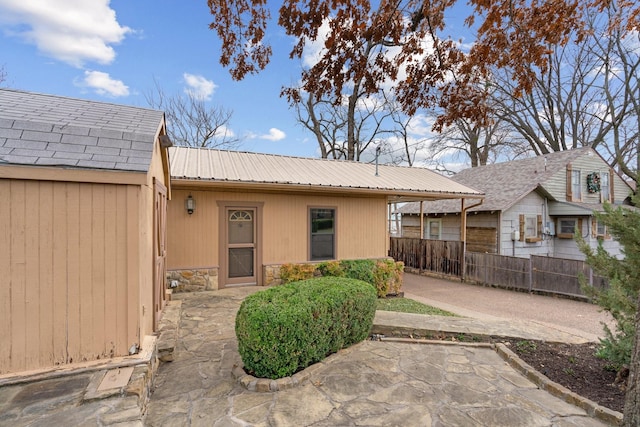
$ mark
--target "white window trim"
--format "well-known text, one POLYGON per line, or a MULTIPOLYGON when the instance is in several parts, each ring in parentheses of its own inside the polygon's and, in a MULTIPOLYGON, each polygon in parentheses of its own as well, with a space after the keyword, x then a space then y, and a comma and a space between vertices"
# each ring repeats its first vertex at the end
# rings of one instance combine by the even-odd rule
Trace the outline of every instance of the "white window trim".
POLYGON ((582 177, 581 170, 572 169, 571 174, 571 179, 572 201, 578 201, 582 200, 582 181, 581 183, 582 177))
POLYGON ((600 192, 601 198, 601 202, 611 201, 611 190, 610 192, 611 186, 610 181, 612 178, 610 173, 608 171, 600 173, 601 179, 600 192), (606 177, 606 183, 605 180, 605 175, 606 177))

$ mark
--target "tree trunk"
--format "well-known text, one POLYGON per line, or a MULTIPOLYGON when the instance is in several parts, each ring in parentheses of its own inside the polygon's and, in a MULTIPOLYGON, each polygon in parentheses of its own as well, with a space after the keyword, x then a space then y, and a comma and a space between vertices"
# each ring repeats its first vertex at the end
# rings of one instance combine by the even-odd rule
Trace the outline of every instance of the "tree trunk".
MULTIPOLYGON (((626 392, 623 422, 623 426, 628 427, 635 427, 640 426, 640 389, 638 386, 638 377, 640 373, 640 310, 637 309, 635 323, 636 326, 635 331, 634 342, 629 375, 627 382, 627 388, 626 392)), ((640 296, 638 306, 640 309, 640 296)))

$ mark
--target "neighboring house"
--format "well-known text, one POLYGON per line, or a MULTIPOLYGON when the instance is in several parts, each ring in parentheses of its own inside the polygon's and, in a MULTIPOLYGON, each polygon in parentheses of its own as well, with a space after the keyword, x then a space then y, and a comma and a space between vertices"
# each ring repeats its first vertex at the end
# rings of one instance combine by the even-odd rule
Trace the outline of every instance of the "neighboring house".
MULTIPOLYGON (((573 238, 576 226, 591 247, 596 247, 600 241, 610 253, 616 255, 621 252, 618 243, 611 239, 605 226, 596 220, 594 213, 603 209, 603 202, 609 202, 615 205, 627 204, 632 189, 605 161, 596 151, 588 147, 544 155, 527 159, 489 165, 464 170, 451 177, 454 181, 484 191, 486 195, 483 204, 468 209, 466 231, 466 251, 494 253, 527 258, 531 254, 572 259, 584 259, 573 238)), ((420 203, 408 203, 401 208, 403 237, 417 237, 442 240, 461 240, 460 202, 437 201, 422 204, 423 233, 420 237, 420 203)))
POLYGON ((179 147, 172 147, 170 154, 173 196, 169 208, 167 264, 173 284, 184 283, 214 289, 243 284, 266 284, 277 283, 280 265, 287 263, 302 263, 338 259, 384 258, 389 254, 388 203, 417 200, 483 198, 481 193, 426 169, 390 166, 378 166, 364 163, 179 147))
POLYGON ((146 337, 153 333, 164 301, 165 287, 164 254, 164 229, 167 197, 170 191, 167 149, 170 142, 166 136, 164 113, 154 110, 4 89, 0 90, 0 287, 0 374, 47 368, 59 365, 128 355, 131 347, 141 346, 146 337))

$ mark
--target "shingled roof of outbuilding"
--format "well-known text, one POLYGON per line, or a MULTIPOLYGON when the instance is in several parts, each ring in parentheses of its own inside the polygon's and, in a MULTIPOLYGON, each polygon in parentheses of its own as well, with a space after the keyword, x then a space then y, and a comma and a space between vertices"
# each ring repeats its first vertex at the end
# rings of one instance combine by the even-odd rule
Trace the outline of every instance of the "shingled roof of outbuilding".
POLYGON ((376 177, 376 165, 358 162, 296 157, 256 153, 179 147, 169 148, 172 181, 195 185, 209 185, 235 187, 248 187, 286 191, 322 191, 385 195, 396 200, 420 200, 448 198, 458 199, 462 197, 483 198, 483 193, 461 184, 430 170, 422 168, 380 165, 376 177))
MULTIPOLYGON (((592 148, 586 147, 561 152, 557 152, 530 158, 465 169, 452 176, 452 180, 464 185, 471 185, 485 192, 485 198, 483 204, 469 209, 469 211, 503 211, 508 209, 529 193, 540 187, 555 174, 565 169, 567 165, 577 158, 586 154, 592 148)), ((461 208, 460 203, 442 200, 431 202, 424 206, 424 212, 433 213, 451 213, 460 212, 461 208)), ((418 203, 408 203, 400 208, 400 212, 406 214, 420 214, 420 207, 418 203)))
POLYGON ((0 164, 71 167, 76 168, 147 172, 150 166, 154 145, 164 121, 164 112, 143 108, 6 89, 0 89, 0 164))

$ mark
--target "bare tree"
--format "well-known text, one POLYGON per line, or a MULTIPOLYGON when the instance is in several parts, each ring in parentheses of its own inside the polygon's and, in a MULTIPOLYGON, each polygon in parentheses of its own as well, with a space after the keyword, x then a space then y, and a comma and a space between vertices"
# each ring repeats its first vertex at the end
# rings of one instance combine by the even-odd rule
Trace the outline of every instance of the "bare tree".
MULTIPOLYGON (((607 37, 596 37, 594 41, 594 51, 602 63, 603 73, 606 77, 603 87, 603 102, 607 107, 608 121, 611 125, 611 129, 602 145, 609 155, 611 164, 635 182, 637 190, 640 183, 640 73, 640 33, 623 34, 618 29, 614 28, 607 37)), ((610 19, 614 19, 616 15, 615 7, 611 6, 607 10, 610 19)))
POLYGON ((155 84, 155 91, 145 95, 147 102, 151 107, 165 112, 167 123, 167 132, 169 136, 176 145, 193 147, 227 149, 236 149, 242 141, 233 134, 230 128, 230 123, 232 112, 219 106, 208 106, 205 100, 192 93, 168 96, 156 81, 155 84))
POLYGON ((454 158, 458 158, 465 162, 470 162, 472 168, 496 162, 500 159, 507 160, 512 160, 528 152, 528 147, 523 144, 511 139, 508 126, 499 120, 481 127, 467 119, 457 119, 451 125, 444 127, 438 135, 429 146, 429 151, 432 157, 439 157, 447 153, 454 158))
POLYGON ((3 87, 5 82, 6 82, 8 76, 4 65, 0 66, 0 87, 3 87))
POLYGON ((606 160, 636 181, 638 166, 638 133, 640 114, 637 113, 639 88, 640 46, 637 33, 627 33, 616 27, 612 28, 610 23, 616 19, 615 2, 611 2, 610 7, 603 12, 593 13, 585 20, 593 37, 583 37, 577 32, 573 34, 574 43, 554 47, 548 56, 546 69, 529 65, 534 78, 530 92, 518 95, 516 85, 512 80, 508 69, 495 69, 492 77, 490 101, 494 107, 493 112, 499 120, 513 127, 512 139, 526 143, 536 155, 585 146, 591 146, 608 155, 606 160))
POLYGON ((352 107, 350 99, 341 104, 336 104, 334 100, 320 99, 315 99, 313 95, 299 90, 295 98, 289 98, 296 112, 298 122, 304 127, 313 133, 319 147, 322 158, 342 159, 360 161, 367 161, 372 159, 371 148, 381 146, 382 153, 386 155, 386 160, 396 163, 406 162, 408 157, 395 155, 396 150, 392 142, 384 138, 392 138, 398 131, 397 127, 402 121, 402 117, 407 124, 410 119, 401 112, 399 104, 391 102, 384 96, 370 96, 361 98, 352 107))

